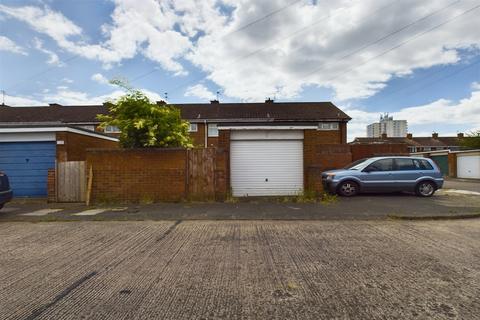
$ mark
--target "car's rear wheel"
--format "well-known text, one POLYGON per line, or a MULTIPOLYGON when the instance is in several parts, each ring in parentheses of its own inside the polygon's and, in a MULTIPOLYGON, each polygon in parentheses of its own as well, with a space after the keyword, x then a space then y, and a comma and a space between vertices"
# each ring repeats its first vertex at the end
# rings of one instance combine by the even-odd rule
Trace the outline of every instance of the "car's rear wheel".
POLYGON ((417 196, 426 197, 430 197, 434 194, 436 190, 436 186, 432 182, 428 181, 424 181, 419 183, 418 183, 415 190, 417 196))
POLYGON ((337 190, 339 195, 346 197, 351 197, 357 195, 359 191, 359 187, 357 183, 352 181, 347 181, 343 182, 339 185, 337 190))
POLYGON ((0 204, 0 210, 3 208, 4 204, 0 204))

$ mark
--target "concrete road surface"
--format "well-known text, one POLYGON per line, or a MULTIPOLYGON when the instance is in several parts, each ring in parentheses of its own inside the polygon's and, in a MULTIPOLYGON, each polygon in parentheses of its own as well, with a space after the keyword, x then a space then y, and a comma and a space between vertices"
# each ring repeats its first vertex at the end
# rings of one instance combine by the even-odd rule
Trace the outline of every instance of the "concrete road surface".
POLYGON ((63 222, 45 223, 10 222, 0 223, 0 319, 333 319, 471 319, 478 318, 480 313, 480 219, 465 220, 412 222, 392 221, 272 221, 268 222, 228 221, 63 222))

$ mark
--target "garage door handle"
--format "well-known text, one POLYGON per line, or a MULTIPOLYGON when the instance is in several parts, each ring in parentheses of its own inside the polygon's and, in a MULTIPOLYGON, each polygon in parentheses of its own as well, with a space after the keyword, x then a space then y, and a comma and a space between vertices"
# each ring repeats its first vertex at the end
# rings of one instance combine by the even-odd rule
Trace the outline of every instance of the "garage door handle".
POLYGON ((268 178, 267 179, 266 177, 265 182, 268 182, 268 178))

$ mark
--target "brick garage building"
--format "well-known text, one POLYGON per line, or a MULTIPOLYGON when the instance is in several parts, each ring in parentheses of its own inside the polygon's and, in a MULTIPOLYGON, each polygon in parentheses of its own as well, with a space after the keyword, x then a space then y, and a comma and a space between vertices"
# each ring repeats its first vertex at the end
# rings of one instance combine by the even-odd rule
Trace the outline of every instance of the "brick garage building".
POLYGON ((0 170, 6 172, 10 179, 12 189, 15 197, 47 197, 47 179, 54 180, 54 170, 57 162, 72 161, 86 161, 86 150, 90 148, 118 148, 118 140, 110 136, 79 128, 60 125, 54 126, 28 125, 0 125, 0 170))
MULTIPOLYGON (((264 103, 222 103, 215 101, 205 104, 175 104, 180 109, 182 118, 190 122, 190 133, 197 148, 215 147, 225 160, 223 169, 216 171, 221 178, 225 193, 231 193, 235 196, 263 196, 294 195, 306 190, 321 192, 320 171, 341 167, 351 162, 351 152, 347 143, 347 123, 351 118, 330 102, 279 103, 268 99, 264 103)), ((103 106, 66 106, 53 105, 35 109, 39 117, 32 117, 27 108, 0 107, 0 121, 18 121, 29 122, 36 121, 61 122, 99 131, 96 114, 105 114, 109 111, 103 106)), ((157 102, 161 106, 166 102, 157 102)))
POLYGON ((213 101, 209 104, 176 105, 181 109, 182 117, 190 121, 192 135, 197 146, 217 147, 220 151, 224 151, 227 157, 226 186, 233 196, 263 196, 294 195, 306 190, 321 192, 320 172, 329 169, 341 167, 351 162, 351 153, 346 141, 347 123, 351 118, 330 102, 290 103, 276 103, 270 99, 262 103, 248 103, 226 104, 213 101))

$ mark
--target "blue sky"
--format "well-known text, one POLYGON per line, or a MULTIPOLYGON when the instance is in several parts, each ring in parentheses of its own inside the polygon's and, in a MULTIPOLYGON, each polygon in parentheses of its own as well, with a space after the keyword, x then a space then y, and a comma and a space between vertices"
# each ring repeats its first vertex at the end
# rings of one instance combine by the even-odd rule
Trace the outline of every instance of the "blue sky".
POLYGON ((117 97, 123 92, 107 83, 109 79, 120 77, 129 80, 132 85, 143 90, 153 99, 162 99, 167 91, 171 103, 207 102, 219 93, 222 102, 262 101, 268 97, 281 101, 332 101, 354 118, 349 127, 349 139, 365 135, 365 124, 375 121, 381 113, 388 112, 398 119, 407 119, 413 135, 428 135, 435 131, 444 135, 480 129, 480 26, 478 1, 390 1, 384 0, 342 1, 278 0, 270 1, 196 0, 2 0, 0 7, 0 89, 6 91, 5 104, 10 105, 39 105, 56 102, 63 104, 91 104, 117 97))

